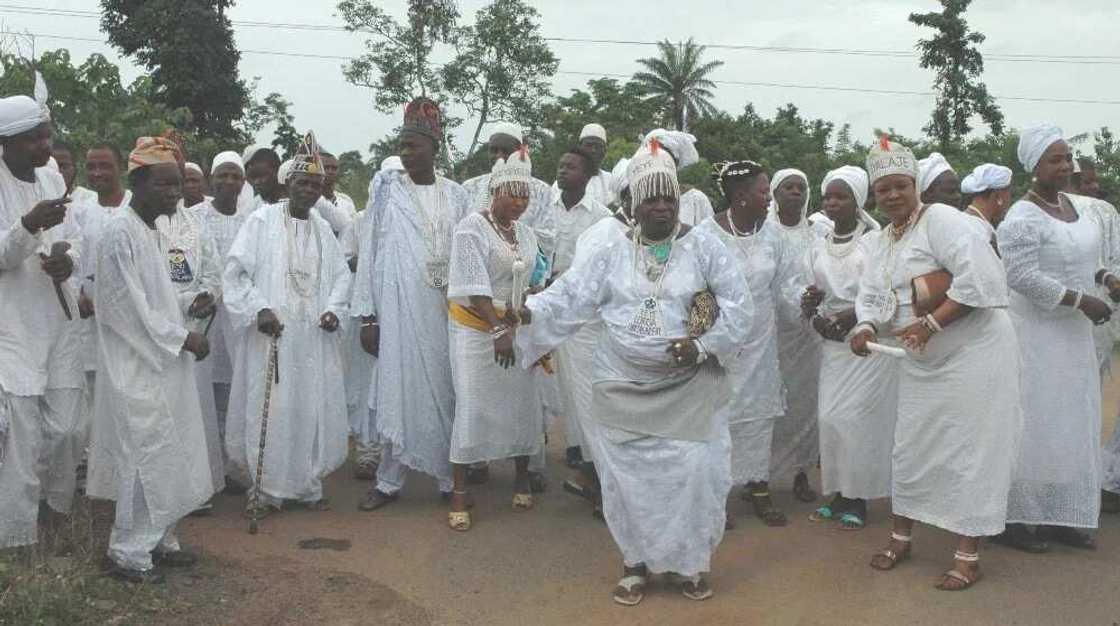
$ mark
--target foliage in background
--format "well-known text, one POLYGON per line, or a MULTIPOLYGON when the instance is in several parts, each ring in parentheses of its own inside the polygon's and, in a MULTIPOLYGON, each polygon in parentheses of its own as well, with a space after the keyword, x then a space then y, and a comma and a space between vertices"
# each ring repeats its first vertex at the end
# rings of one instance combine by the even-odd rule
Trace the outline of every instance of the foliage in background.
POLYGON ((527 127, 539 118, 543 106, 550 93, 550 80, 558 68, 559 62, 541 35, 538 12, 521 0, 496 0, 478 11, 473 25, 461 27, 455 40, 456 56, 441 69, 443 83, 454 102, 465 107, 471 118, 477 120, 467 154, 474 153, 484 126, 495 121, 511 121, 527 127))
POLYGON ((959 142, 972 130, 971 119, 978 114, 996 136, 1003 132, 1004 120, 1003 114, 984 84, 979 79, 983 72, 983 57, 976 47, 986 39, 983 34, 969 29, 967 21, 962 17, 972 0, 941 0, 943 12, 912 13, 908 19, 916 25, 931 28, 937 31, 931 38, 918 41, 921 67, 935 71, 934 89, 938 94, 929 124, 923 130, 944 149, 954 142, 959 142))
POLYGON ((691 37, 686 42, 674 44, 667 40, 658 43, 659 56, 655 57, 638 59, 637 63, 646 69, 633 75, 633 80, 639 85, 643 95, 662 111, 662 123, 675 130, 686 130, 693 119, 714 114, 718 111, 711 102, 715 85, 710 79, 711 73, 723 65, 723 61, 702 61, 707 47, 696 44, 691 37))
POLYGON ((150 95, 153 101, 172 108, 186 108, 191 114, 185 127, 203 138, 233 141, 245 138, 237 127, 250 103, 249 87, 238 76, 240 54, 234 44, 232 25, 224 12, 233 4, 233 0, 102 0, 101 28, 107 35, 110 43, 124 54, 133 57, 150 72, 152 88, 150 95))

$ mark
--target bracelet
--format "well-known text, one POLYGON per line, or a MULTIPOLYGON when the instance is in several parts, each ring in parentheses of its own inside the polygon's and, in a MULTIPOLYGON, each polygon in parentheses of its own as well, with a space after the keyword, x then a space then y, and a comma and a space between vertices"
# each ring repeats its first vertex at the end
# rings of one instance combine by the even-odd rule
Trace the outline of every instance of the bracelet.
POLYGON ((1072 307, 1078 310, 1082 300, 1083 294, 1081 291, 1075 291, 1075 298, 1072 307))
POLYGON ((493 327, 490 331, 490 335, 493 341, 499 339, 512 332, 512 328, 506 325, 500 325, 493 327))
POLYGON ((692 341, 697 351, 696 363, 701 364, 705 362, 709 356, 708 352, 698 337, 692 340, 692 341))
POLYGON ((932 314, 928 314, 923 316, 920 321, 923 327, 932 335, 942 331, 944 329, 932 314))

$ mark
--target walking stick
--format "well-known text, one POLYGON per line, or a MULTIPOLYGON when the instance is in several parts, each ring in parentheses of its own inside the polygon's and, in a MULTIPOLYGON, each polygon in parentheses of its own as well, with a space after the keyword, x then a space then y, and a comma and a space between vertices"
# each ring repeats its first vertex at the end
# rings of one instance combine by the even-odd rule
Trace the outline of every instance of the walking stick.
POLYGON ((271 341, 266 372, 266 382, 262 414, 257 464, 253 491, 250 497, 250 520, 248 528, 249 534, 257 535, 258 527, 263 466, 264 462, 268 422, 270 409, 271 392, 274 382, 279 382, 278 361, 278 336, 272 336, 271 341))

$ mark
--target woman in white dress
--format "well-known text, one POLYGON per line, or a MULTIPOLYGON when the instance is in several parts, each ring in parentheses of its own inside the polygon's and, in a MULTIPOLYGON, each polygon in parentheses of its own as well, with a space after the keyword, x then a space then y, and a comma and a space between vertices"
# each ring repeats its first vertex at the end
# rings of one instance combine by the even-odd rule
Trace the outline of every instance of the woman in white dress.
MULTIPOLYGON (((777 480, 793 475, 793 494, 801 502, 813 502, 817 494, 811 488, 806 471, 819 461, 818 406, 818 383, 822 341, 816 333, 808 333, 798 307, 783 307, 778 309, 776 322, 780 370, 787 397, 785 415, 775 424, 770 474, 777 480)), ((798 169, 784 169, 776 172, 770 184, 771 198, 768 221, 774 225, 796 267, 790 270, 798 276, 805 276, 808 270, 804 264, 810 247, 828 232, 827 228, 809 221, 807 217, 810 195, 807 176, 798 169)))
POLYGON ((678 574, 684 596, 697 601, 713 596, 704 574, 724 532, 726 498, 730 489, 730 445, 727 430, 716 418, 716 409, 724 400, 721 363, 734 356, 746 338, 751 316, 750 293, 726 246, 708 232, 680 224, 677 217, 679 192, 673 160, 654 142, 634 156, 629 172, 636 225, 631 238, 613 237, 582 264, 574 266, 546 291, 528 298, 517 337, 523 366, 574 334, 583 325, 598 318, 606 325, 593 369, 593 404, 588 441, 601 479, 604 516, 624 559, 624 575, 614 590, 614 601, 628 606, 640 603, 652 573, 678 574), (720 311, 714 320, 704 312, 708 291, 720 311))
POLYGON ((802 309, 814 332, 823 338, 818 404, 823 492, 836 494, 831 502, 817 509, 809 518, 813 521, 838 520, 843 530, 861 530, 865 524, 868 499, 890 497, 891 456, 893 447, 897 396, 897 364, 886 355, 873 355, 863 358, 853 355, 846 342, 856 322, 855 304, 860 280, 881 227, 863 210, 869 189, 869 178, 863 168, 844 166, 828 173, 822 182, 823 209, 834 226, 825 239, 817 240, 808 251, 809 284, 802 299, 802 309))
POLYGON ((728 210, 701 224, 699 228, 722 240, 731 252, 750 291, 755 310, 748 336, 733 358, 724 363, 729 375, 730 401, 721 408, 718 420, 729 427, 732 444, 732 479, 734 485, 743 485, 743 498, 751 502, 755 515, 769 526, 784 526, 787 522, 786 514, 774 506, 769 490, 774 424, 785 413, 786 401, 779 364, 776 322, 779 307, 794 308, 791 303, 801 262, 789 252, 775 225, 766 219, 770 196, 769 178, 761 165, 752 161, 736 161, 717 165, 713 174, 728 202, 728 210))
POLYGON ((1010 318, 1007 313, 1008 291, 1003 267, 990 244, 967 223, 972 218, 945 204, 921 205, 916 188, 917 166, 911 150, 883 139, 871 151, 866 162, 877 204, 892 223, 876 236, 860 284, 856 308, 859 324, 850 342, 854 353, 869 356, 869 343, 894 332, 908 353, 898 360, 898 406, 891 466, 893 527, 889 547, 873 557, 871 567, 886 571, 911 557, 911 537, 914 521, 936 526, 958 535, 953 567, 940 578, 938 589, 955 591, 969 588, 980 579, 979 539, 1002 531, 1007 513, 1007 491, 1022 425, 1019 397, 1018 351, 1010 318), (913 302, 913 280, 938 287, 930 290, 932 297, 913 302), (950 279, 943 299, 937 296, 950 279))
POLYGON ((456 400, 450 451, 454 484, 448 523, 453 530, 465 531, 471 528, 470 502, 467 487, 468 465, 514 457, 516 470, 512 505, 515 511, 526 511, 534 506, 528 469, 530 456, 539 453, 543 417, 532 370, 515 366, 514 336, 515 325, 504 322, 508 306, 521 309, 518 301, 529 287, 537 252, 537 241, 532 228, 518 221, 528 206, 532 181, 530 161, 524 149, 508 158, 495 161, 489 183, 492 199, 489 209, 470 214, 458 224, 453 239, 448 288, 451 368, 456 400))
POLYGON ((1054 541, 1085 549, 1095 548, 1093 538, 1080 530, 1098 527, 1101 477, 1100 448, 1100 383, 1092 327, 1109 321, 1111 310, 1093 293, 1107 272, 1100 267, 1101 228, 1082 201, 1088 199, 1064 194, 1072 169, 1072 154, 1059 129, 1044 125, 1025 129, 1020 139, 1019 158, 1035 180, 1025 198, 1015 203, 998 229, 998 239, 1012 293, 1011 310, 1023 364, 1022 377, 1023 439, 1011 485, 1008 506, 1009 529, 999 540, 1017 548, 1040 552, 1045 547, 1031 541, 1024 524, 1039 524, 1037 540, 1054 541))

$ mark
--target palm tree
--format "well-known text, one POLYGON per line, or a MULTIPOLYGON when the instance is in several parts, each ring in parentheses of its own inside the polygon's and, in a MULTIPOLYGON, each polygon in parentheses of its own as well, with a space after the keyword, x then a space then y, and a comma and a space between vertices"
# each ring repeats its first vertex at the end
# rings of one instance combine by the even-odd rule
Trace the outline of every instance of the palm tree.
POLYGON ((666 40, 658 43, 659 57, 638 59, 638 63, 648 70, 635 73, 633 78, 641 87, 648 100, 655 102, 669 114, 671 124, 678 130, 686 130, 687 121, 701 115, 712 114, 717 111, 711 101, 715 84, 709 77, 712 72, 723 65, 722 61, 701 62, 706 49, 689 38, 687 42, 675 45, 666 40))

